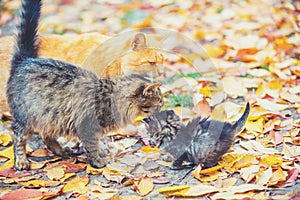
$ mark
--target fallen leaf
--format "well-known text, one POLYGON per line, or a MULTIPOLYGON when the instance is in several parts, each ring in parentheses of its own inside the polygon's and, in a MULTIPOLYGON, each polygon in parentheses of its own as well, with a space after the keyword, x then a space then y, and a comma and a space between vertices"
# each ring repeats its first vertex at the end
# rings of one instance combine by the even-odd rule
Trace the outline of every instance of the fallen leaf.
POLYGON ((249 131, 259 133, 263 133, 264 129, 264 123, 265 121, 263 117, 260 117, 256 120, 250 120, 250 119, 246 121, 245 126, 245 128, 249 131))
POLYGON ((255 184, 244 184, 237 186, 233 186, 225 189, 227 192, 231 192, 235 194, 243 193, 251 191, 262 190, 266 190, 266 187, 261 185, 255 184))
POLYGON ((12 137, 8 134, 0 134, 0 145, 5 146, 6 146, 12 142, 12 137))
POLYGON ((183 190, 170 194, 170 196, 183 197, 199 197, 204 195, 209 194, 220 191, 220 189, 209 185, 199 184, 200 185, 192 186, 187 190, 183 190))
POLYGON ((267 170, 263 170, 259 171, 256 175, 256 184, 259 185, 267 185, 269 181, 273 174, 272 173, 272 169, 270 166, 267 170))
POLYGON ((263 155, 260 159, 260 164, 265 166, 266 167, 277 167, 281 166, 283 162, 283 158, 279 155, 273 154, 275 155, 263 155))
POLYGON ((143 146, 141 149, 141 151, 148 153, 156 152, 160 151, 159 150, 157 146, 153 147, 149 146, 143 146))
POLYGON ((38 149, 30 153, 31 156, 38 157, 47 157, 51 155, 49 151, 48 150, 44 148, 39 148, 41 149, 38 149))
POLYGON ((240 96, 245 96, 247 92, 247 90, 239 80, 240 79, 238 79, 234 77, 224 77, 222 80, 222 85, 225 93, 234 98, 240 96))
POLYGON ((288 174, 284 171, 283 171, 281 167, 277 167, 279 168, 274 172, 273 173, 270 179, 269 180, 268 185, 275 185, 279 183, 280 182, 281 182, 285 181, 288 174))
POLYGON ((141 178, 136 185, 137 191, 141 196, 145 196, 151 192, 153 190, 154 186, 154 185, 151 179, 146 177, 141 178))
POLYGON ((10 169, 5 169, 0 171, 0 176, 8 177, 9 178, 18 178, 33 175, 29 172, 25 172, 19 173, 19 171, 14 170, 16 169, 8 168, 10 169))
POLYGON ((100 168, 100 169, 92 167, 92 166, 88 164, 86 169, 86 173, 89 174, 95 174, 93 175, 98 174, 99 175, 103 173, 104 168, 100 168))
POLYGON ((278 145, 282 143, 283 141, 283 136, 281 132, 277 131, 271 130, 269 133, 270 136, 274 142, 275 145, 278 145))
POLYGON ((207 98, 203 98, 202 100, 197 103, 193 110, 196 111, 197 114, 203 118, 209 117, 211 114, 211 109, 209 104, 206 99, 207 98))
POLYGON ((17 182, 20 184, 26 186, 42 187, 52 187, 60 185, 61 183, 60 181, 44 180, 29 180, 31 181, 21 182, 17 182))
POLYGON ((284 110, 288 108, 289 108, 289 106, 285 104, 281 104, 275 103, 265 99, 257 99, 257 105, 259 105, 267 110, 271 111, 275 111, 276 112, 284 110))
POLYGON ((33 199, 43 199, 43 197, 48 197, 48 198, 57 196, 58 194, 58 192, 53 192, 55 193, 48 192, 50 193, 40 191, 35 189, 26 189, 22 188, 20 189, 14 190, 8 193, 1 197, 2 200, 16 200, 33 199))
POLYGON ((167 187, 163 187, 156 190, 155 191, 159 193, 168 193, 166 194, 172 193, 183 190, 187 190, 192 186, 169 186, 167 187))
POLYGON ((46 173, 47 177, 51 180, 58 180, 62 178, 63 176, 64 178, 65 172, 65 167, 64 167, 60 165, 60 166, 53 167, 49 169, 44 170, 48 173, 46 173))
POLYGON ((62 191, 63 193, 70 192, 80 194, 84 194, 88 192, 87 185, 89 181, 89 177, 87 176, 78 176, 76 177, 63 186, 62 191))

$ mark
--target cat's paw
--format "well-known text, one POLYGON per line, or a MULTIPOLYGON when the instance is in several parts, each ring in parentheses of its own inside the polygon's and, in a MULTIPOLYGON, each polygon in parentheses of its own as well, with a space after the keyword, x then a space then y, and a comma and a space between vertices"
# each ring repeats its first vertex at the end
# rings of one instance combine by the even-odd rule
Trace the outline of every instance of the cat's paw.
POLYGON ((19 170, 28 170, 30 168, 30 164, 29 161, 28 161, 26 156, 21 156, 23 157, 15 157, 14 169, 19 170))
POLYGON ((95 159, 88 159, 89 164, 93 167, 96 168, 102 168, 104 167, 109 163, 107 158, 103 157, 99 157, 95 159))

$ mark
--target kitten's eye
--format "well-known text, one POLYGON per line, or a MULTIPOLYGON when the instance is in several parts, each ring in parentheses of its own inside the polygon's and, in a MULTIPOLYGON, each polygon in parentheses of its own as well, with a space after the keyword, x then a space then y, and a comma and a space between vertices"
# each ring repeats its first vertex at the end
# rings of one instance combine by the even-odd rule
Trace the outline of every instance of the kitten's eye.
POLYGON ((156 64, 156 62, 152 62, 151 61, 147 62, 152 66, 155 66, 156 64))

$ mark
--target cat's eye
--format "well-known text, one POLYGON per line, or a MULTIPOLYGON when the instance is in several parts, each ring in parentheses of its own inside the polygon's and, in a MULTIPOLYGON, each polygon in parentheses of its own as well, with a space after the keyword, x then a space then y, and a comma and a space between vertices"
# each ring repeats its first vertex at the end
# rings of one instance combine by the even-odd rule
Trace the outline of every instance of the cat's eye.
POLYGON ((156 65, 156 62, 153 62, 149 61, 148 63, 152 66, 156 65))

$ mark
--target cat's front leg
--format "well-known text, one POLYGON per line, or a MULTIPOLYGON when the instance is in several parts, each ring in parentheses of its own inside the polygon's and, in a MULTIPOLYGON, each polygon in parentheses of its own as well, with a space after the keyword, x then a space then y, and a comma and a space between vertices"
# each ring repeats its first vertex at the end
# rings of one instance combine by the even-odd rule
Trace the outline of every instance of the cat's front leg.
POLYGON ((13 126, 14 134, 14 168, 17 170, 22 170, 29 169, 29 167, 30 165, 26 155, 26 143, 28 131, 26 128, 19 123, 18 122, 14 122, 13 126))
POLYGON ((108 155, 107 149, 103 141, 99 141, 99 138, 103 138, 104 134, 104 133, 103 129, 93 117, 88 117, 83 120, 77 128, 78 136, 82 143, 85 154, 86 152, 87 159, 90 165, 96 168, 101 168, 105 166, 108 164, 107 154, 108 155))

